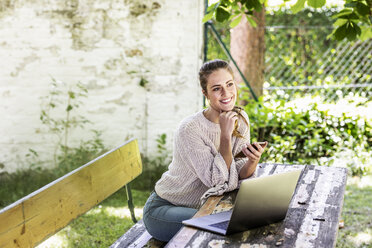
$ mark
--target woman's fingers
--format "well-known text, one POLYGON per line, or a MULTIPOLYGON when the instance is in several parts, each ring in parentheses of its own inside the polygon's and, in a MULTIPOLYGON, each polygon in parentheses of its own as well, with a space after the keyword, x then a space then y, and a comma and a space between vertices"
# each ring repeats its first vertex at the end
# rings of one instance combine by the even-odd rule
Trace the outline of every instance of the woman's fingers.
MULTIPOLYGON (((256 145, 259 145, 254 143, 252 144, 248 144, 247 146, 251 152, 257 156, 261 156, 262 152, 258 151, 256 147, 256 145)), ((261 149, 262 151, 262 148, 261 149)))
POLYGON ((250 151, 247 147, 244 147, 242 150, 246 157, 247 157, 253 160, 259 160, 260 158, 260 156, 258 156, 250 151))
POLYGON ((235 124, 236 120, 237 122, 238 117, 236 113, 232 111, 228 111, 230 112, 224 112, 220 114, 219 119, 220 124, 221 132, 227 135, 231 135, 233 131, 235 124))
POLYGON ((229 121, 234 124, 235 122, 238 118, 238 116, 236 112, 230 111, 228 112, 224 112, 226 120, 229 121))
POLYGON ((227 112, 229 117, 232 118, 237 118, 238 116, 238 114, 237 113, 233 111, 228 111, 230 112, 227 112))
POLYGON ((253 144, 256 148, 257 151, 260 152, 261 155, 264 151, 264 149, 258 142, 254 142, 253 144))
POLYGON ((227 111, 229 112, 224 112, 220 113, 220 117, 231 119, 238 116, 236 112, 232 111, 227 111))
POLYGON ((258 160, 260 159, 263 152, 264 152, 264 148, 263 148, 256 142, 252 143, 254 144, 249 144, 249 143, 244 146, 242 150, 243 154, 247 157, 253 160, 258 160))

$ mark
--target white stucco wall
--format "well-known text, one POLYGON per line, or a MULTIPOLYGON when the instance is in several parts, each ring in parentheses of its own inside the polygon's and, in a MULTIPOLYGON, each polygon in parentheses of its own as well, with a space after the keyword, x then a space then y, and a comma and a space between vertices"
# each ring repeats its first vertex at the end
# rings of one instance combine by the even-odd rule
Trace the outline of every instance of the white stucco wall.
MULTIPOLYGON (((145 1, 129 0, 120 1, 110 0, 93 1, 87 0, 58 1, 54 0, 35 0, 33 1, 8 1, 0 6, 0 161, 0 171, 14 171, 15 169, 29 166, 26 156, 30 149, 37 151, 41 159, 51 159, 57 140, 39 120, 41 107, 45 102, 51 87, 52 78, 67 85, 61 84, 60 89, 66 89, 80 82, 88 89, 88 97, 82 98, 78 113, 92 122, 83 129, 75 129, 72 135, 74 145, 93 136, 89 129, 100 130, 106 147, 112 148, 122 143, 129 137, 139 138, 140 150, 146 155, 152 155, 156 150, 156 137, 165 132, 168 136, 168 145, 171 149, 174 129, 183 118, 199 110, 202 105, 202 98, 197 79, 197 73, 202 61, 202 26, 203 0, 182 1, 162 0, 145 1), (141 79, 147 83, 145 87, 140 86, 141 79)), ((56 116, 65 114, 62 107, 52 111, 56 116)))

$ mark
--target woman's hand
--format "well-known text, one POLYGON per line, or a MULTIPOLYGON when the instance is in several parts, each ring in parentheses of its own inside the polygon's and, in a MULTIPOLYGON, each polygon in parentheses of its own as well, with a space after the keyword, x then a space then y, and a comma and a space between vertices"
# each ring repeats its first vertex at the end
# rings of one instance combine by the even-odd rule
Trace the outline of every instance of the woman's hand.
POLYGON ((220 127, 221 131, 221 136, 227 137, 231 137, 235 126, 235 123, 238 119, 238 115, 236 112, 232 111, 227 111, 229 112, 224 112, 220 113, 219 118, 220 127))
POLYGON ((224 112, 220 113, 219 118, 219 122, 221 131, 220 140, 220 146, 219 151, 224 159, 227 166, 228 171, 229 170, 233 159, 232 152, 232 148, 231 141, 233 130, 234 130, 235 122, 238 118, 236 113, 231 111, 227 111, 229 112, 224 112))
POLYGON ((240 171, 239 175, 240 179, 245 179, 251 176, 254 172, 255 171, 262 154, 264 152, 264 148, 267 146, 268 142, 266 141, 264 146, 259 145, 257 141, 252 144, 246 144, 245 148, 244 146, 242 150, 242 151, 246 157, 250 158, 249 159, 242 169, 240 171))
POLYGON ((265 147, 266 147, 267 143, 266 141, 264 147, 257 143, 259 142, 255 142, 252 144, 247 143, 245 147, 243 147, 242 151, 245 155, 247 157, 253 162, 258 162, 260 159, 265 147))

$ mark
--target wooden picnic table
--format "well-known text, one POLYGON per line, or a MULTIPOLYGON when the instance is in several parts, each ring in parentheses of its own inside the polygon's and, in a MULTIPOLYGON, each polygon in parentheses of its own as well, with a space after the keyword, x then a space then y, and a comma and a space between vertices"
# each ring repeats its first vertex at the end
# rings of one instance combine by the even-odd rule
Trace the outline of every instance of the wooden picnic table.
MULTIPOLYGON (((183 227, 165 247, 247 247, 334 247, 336 242, 339 223, 343 202, 343 199, 347 176, 347 168, 301 165, 264 164, 259 164, 257 171, 257 176, 264 176, 301 168, 305 170, 301 176, 288 210, 286 217, 283 221, 232 235, 224 236, 190 227, 183 227)), ((238 190, 226 193, 222 196, 210 197, 197 213, 194 217, 198 217, 231 209, 238 190)))

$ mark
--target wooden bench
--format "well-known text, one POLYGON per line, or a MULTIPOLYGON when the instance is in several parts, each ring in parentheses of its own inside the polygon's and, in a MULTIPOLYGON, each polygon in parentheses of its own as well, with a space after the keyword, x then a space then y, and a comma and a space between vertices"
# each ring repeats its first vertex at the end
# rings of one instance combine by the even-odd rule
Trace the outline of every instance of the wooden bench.
MULTIPOLYGON (((141 221, 134 226, 115 243, 110 248, 139 247, 177 247, 245 247, 334 247, 336 242, 340 216, 342 211, 343 199, 346 184, 347 174, 347 169, 335 167, 324 167, 308 165, 259 164, 257 171, 257 176, 264 176, 300 168, 304 170, 289 207, 286 218, 283 221, 237 234, 227 236, 223 236, 189 227, 183 227, 173 238, 169 243, 165 243, 154 240, 146 231, 141 221)), ((197 213, 194 217, 197 217, 232 209, 237 190, 220 196, 210 197, 197 213)))
POLYGON ((124 186, 127 186, 128 201, 128 205, 131 210, 132 219, 135 220, 131 195, 128 183, 142 173, 142 164, 140 154, 138 147, 137 140, 131 140, 116 148, 106 153, 94 160, 69 173, 1 210, 0 213, 0 247, 33 247, 35 246, 67 225, 74 219, 83 214, 115 192, 124 186))

